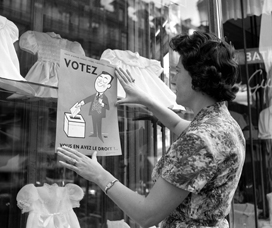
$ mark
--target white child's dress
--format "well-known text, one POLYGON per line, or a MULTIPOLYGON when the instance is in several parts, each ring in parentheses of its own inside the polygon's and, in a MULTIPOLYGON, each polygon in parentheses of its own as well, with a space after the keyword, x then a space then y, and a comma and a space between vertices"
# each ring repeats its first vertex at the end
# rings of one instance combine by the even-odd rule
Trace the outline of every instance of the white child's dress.
MULTIPOLYGON (((41 84, 51 86, 58 87, 58 73, 60 65, 60 53, 61 49, 78 54, 85 56, 85 53, 80 43, 74 41, 70 41, 61 37, 60 35, 53 32, 49 32, 45 33, 34 31, 27 31, 20 36, 19 45, 21 49, 30 53, 34 55, 37 55, 38 59, 30 69, 27 74, 25 78, 27 81, 41 84)), ((37 97, 57 97, 57 91, 50 88, 33 86, 35 89, 37 97)))
POLYGON ((18 39, 19 35, 19 31, 16 25, 11 21, 4 17, 0 15, 0 73, 0 87, 7 90, 27 95, 35 93, 34 91, 29 85, 18 82, 21 81, 25 82, 27 80, 21 76, 20 71, 19 62, 15 48, 14 44, 18 39))
POLYGON ((272 139, 272 106, 269 106, 261 111, 259 115, 258 128, 259 132, 258 137, 261 139, 272 139))
MULTIPOLYGON (((144 91, 152 97, 167 107, 174 106, 178 105, 175 103, 176 97, 174 93, 159 77, 163 70, 159 61, 152 59, 148 59, 139 55, 139 53, 135 53, 131 51, 127 50, 116 50, 106 49, 102 54, 100 59, 108 62, 111 64, 121 68, 130 72, 133 78, 135 78, 135 83, 144 91)), ((125 97, 125 92, 122 87, 118 82, 118 97, 125 97)))
POLYGON ((79 201, 83 198, 84 194, 82 189, 78 186, 74 184, 68 184, 64 187, 60 187, 56 184, 50 185, 45 183, 42 187, 36 187, 32 184, 27 184, 18 192, 17 197, 17 206, 21 209, 23 213, 29 212, 26 228, 80 228, 77 216, 73 210, 74 207, 79 207, 79 201))

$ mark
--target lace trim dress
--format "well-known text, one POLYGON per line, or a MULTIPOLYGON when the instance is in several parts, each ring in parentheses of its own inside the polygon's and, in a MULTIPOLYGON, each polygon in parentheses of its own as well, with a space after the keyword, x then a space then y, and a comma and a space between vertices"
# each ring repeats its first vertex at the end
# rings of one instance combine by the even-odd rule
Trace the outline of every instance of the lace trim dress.
MULTIPOLYGON (((152 59, 148 59, 139 55, 139 53, 135 53, 131 51, 127 50, 116 50, 106 49, 102 54, 100 58, 102 60, 104 60, 117 67, 119 67, 125 70, 129 70, 132 75, 135 79, 135 83, 144 91, 167 107, 174 106, 178 105, 175 103, 176 97, 174 93, 159 77, 163 70, 161 66, 159 61, 152 59)), ((117 86, 118 90, 118 97, 125 97, 125 92, 119 82, 117 86)))
POLYGON ((80 228, 77 216, 73 210, 73 208, 80 206, 79 201, 83 198, 84 194, 82 189, 78 186, 74 184, 68 184, 64 187, 60 187, 56 184, 49 185, 45 183, 42 187, 36 187, 32 184, 28 184, 21 188, 16 197, 18 207, 22 210, 22 213, 29 213, 26 228, 80 228))

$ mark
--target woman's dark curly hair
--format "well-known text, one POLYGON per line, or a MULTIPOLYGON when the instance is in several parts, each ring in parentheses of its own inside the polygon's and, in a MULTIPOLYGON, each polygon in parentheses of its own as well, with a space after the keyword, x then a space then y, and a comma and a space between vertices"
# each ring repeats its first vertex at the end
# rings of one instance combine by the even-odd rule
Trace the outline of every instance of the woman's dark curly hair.
POLYGON ((192 88, 197 91, 201 91, 218 101, 230 101, 234 99, 239 88, 234 85, 237 79, 238 70, 238 66, 234 58, 234 50, 233 46, 220 39, 214 34, 196 31, 191 35, 178 35, 172 38, 169 44, 172 49, 180 54, 184 68, 187 70, 192 78, 192 88))

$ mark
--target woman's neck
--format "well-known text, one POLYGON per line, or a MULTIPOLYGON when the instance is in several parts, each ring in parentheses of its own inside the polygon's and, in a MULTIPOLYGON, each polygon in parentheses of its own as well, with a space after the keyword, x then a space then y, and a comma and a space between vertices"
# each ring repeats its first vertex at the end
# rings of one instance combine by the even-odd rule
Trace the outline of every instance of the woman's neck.
POLYGON ((215 104, 217 101, 214 99, 206 95, 201 95, 203 96, 199 96, 194 102, 191 102, 191 107, 188 107, 193 110, 194 113, 194 117, 195 116, 204 108, 211 105, 215 104))

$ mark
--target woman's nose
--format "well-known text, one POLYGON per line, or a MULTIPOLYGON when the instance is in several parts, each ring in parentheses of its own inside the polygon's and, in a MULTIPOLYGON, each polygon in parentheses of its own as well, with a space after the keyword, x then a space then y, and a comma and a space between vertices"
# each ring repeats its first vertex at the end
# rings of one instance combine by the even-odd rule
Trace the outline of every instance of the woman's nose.
POLYGON ((176 92, 176 83, 172 81, 171 81, 170 85, 170 89, 174 92, 176 92))
POLYGON ((171 79, 171 84, 176 85, 176 75, 173 75, 171 79))

